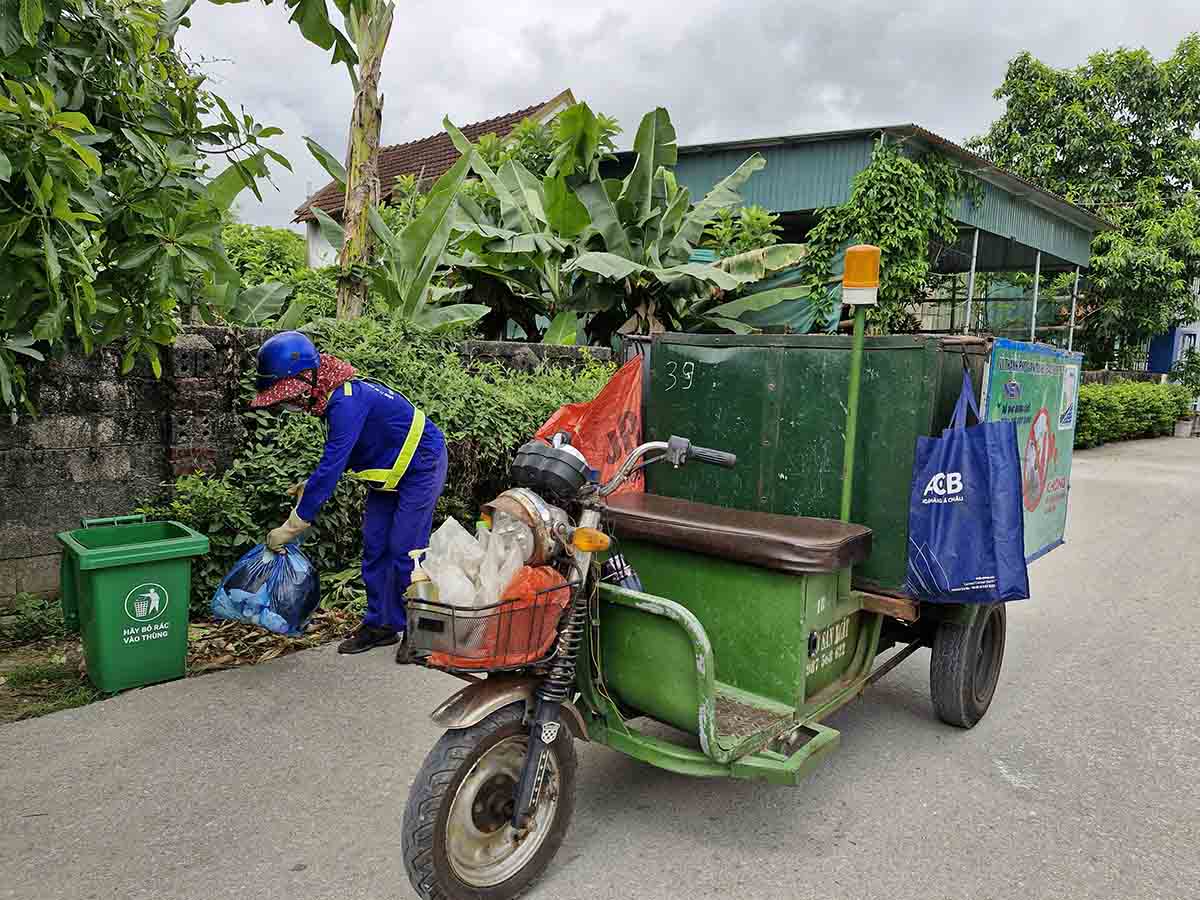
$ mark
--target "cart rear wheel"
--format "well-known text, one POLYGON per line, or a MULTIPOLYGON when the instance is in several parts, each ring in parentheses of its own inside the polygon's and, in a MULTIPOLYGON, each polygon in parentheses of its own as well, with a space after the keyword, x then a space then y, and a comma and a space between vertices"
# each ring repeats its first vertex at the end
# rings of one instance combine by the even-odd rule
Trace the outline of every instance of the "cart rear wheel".
POLYGON ((496 712, 473 727, 447 731, 427 756, 410 792, 403 823, 403 854, 410 881, 423 900, 511 900, 526 891, 548 866, 564 838, 574 809, 576 760, 571 731, 564 726, 546 752, 547 778, 527 829, 519 835, 511 826, 513 794, 523 766, 529 731, 524 722, 524 703, 515 703, 496 712))
POLYGON ((945 622, 938 627, 932 649, 930 672, 931 694, 935 710, 943 722, 963 728, 971 728, 984 716, 993 698, 1001 668, 1005 645, 1006 625, 1005 604, 997 603, 980 609, 972 624, 967 626, 945 622))

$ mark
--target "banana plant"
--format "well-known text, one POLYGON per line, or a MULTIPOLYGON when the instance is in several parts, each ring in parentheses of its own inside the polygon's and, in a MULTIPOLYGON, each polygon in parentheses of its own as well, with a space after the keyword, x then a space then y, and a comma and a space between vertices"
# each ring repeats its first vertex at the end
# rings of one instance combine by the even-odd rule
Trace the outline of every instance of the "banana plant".
POLYGON ((742 202, 738 190, 766 161, 755 153, 693 206, 688 190, 677 183, 672 170, 678 155, 675 131, 666 110, 659 107, 643 117, 635 139, 636 162, 624 180, 602 179, 588 152, 595 153, 595 115, 581 103, 561 130, 564 145, 544 179, 535 176, 517 162, 509 161, 496 173, 449 119, 444 124, 456 148, 498 200, 500 219, 495 222, 467 198, 459 198, 460 228, 465 235, 454 263, 492 275, 554 320, 547 333, 566 341, 569 323, 580 314, 588 316, 587 333, 604 344, 623 321, 640 330, 662 329, 662 316, 673 326, 681 318, 676 299, 705 289, 731 292, 741 286, 748 277, 717 266, 689 261, 690 254, 715 212, 742 202))
MULTIPOLYGON (((431 190, 422 212, 398 233, 393 232, 374 206, 368 210, 369 223, 381 246, 378 261, 369 268, 371 284, 393 311, 393 316, 434 331, 476 322, 489 312, 489 307, 481 304, 444 304, 446 300, 464 291, 466 286, 448 287, 435 284, 434 279, 443 261, 454 231, 457 212, 456 199, 467 173, 469 160, 463 158, 439 178, 431 190)), ((332 220, 322 221, 326 228, 340 228, 332 220)))
MULTIPOLYGON (((332 0, 332 7, 327 0, 283 0, 305 40, 331 53, 332 64, 346 63, 354 94, 345 166, 326 152, 320 161, 345 189, 343 217, 346 226, 339 256, 338 318, 355 318, 362 314, 368 286, 358 275, 375 255, 368 212, 380 199, 377 167, 383 99, 379 91, 382 61, 393 23, 395 9, 392 0, 332 0), (344 32, 333 24, 339 13, 344 23, 344 32)), ((171 0, 173 12, 178 6, 184 13, 194 0, 171 0)), ((244 0, 211 0, 218 4, 248 2, 244 0)))

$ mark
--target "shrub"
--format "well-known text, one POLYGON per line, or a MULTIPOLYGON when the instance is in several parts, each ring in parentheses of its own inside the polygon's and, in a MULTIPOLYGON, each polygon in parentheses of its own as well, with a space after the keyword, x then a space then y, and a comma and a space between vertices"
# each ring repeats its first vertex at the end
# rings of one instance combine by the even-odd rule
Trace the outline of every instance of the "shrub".
POLYGON ((336 316, 337 281, 340 270, 337 266, 329 266, 316 269, 302 269, 284 281, 292 286, 288 304, 299 302, 303 304, 306 320, 311 321, 324 317, 332 317, 336 316))
POLYGON ((229 261, 238 271, 247 287, 273 281, 287 281, 305 268, 305 244, 302 235, 288 229, 233 223, 222 227, 221 238, 229 261))
POLYGON ((12 606, 0 620, 0 645, 21 644, 42 640, 56 640, 64 638, 68 634, 62 615, 59 599, 20 593, 15 599, 12 606))
POLYGON ((704 239, 700 246, 715 250, 718 256, 723 258, 778 243, 782 226, 778 225, 779 216, 758 205, 752 205, 735 210, 731 208, 718 210, 715 217, 704 230, 704 239))
POLYGON ((1138 382, 1120 382, 1108 385, 1081 385, 1079 393, 1078 421, 1075 436, 1075 447, 1080 448, 1096 446, 1108 442, 1144 437, 1154 437, 1171 433, 1178 418, 1187 414, 1191 402, 1189 391, 1179 385, 1138 382))
POLYGON ((1193 399, 1200 397, 1200 351, 1193 348, 1187 350, 1172 368, 1171 373, 1172 379, 1185 388, 1193 399))
MULTIPOLYGON (((438 519, 451 515, 471 525, 480 506, 505 486, 511 454, 561 405, 593 398, 611 374, 611 366, 592 362, 578 372, 548 367, 532 373, 511 372, 493 364, 465 363, 457 353, 455 340, 431 337, 404 325, 387 325, 369 319, 320 321, 307 329, 320 348, 352 363, 361 375, 373 377, 402 391, 442 429, 448 441, 450 465, 446 488, 438 507, 438 519)), ((285 518, 290 505, 285 488, 307 477, 319 459, 324 439, 323 424, 314 417, 245 409, 246 448, 224 474, 179 477, 170 498, 143 507, 147 513, 180 521, 210 536, 212 552, 194 567, 193 613, 205 614, 213 588, 235 560, 285 518)), ((364 488, 344 478, 306 537, 304 549, 322 572, 332 575, 355 565, 361 554, 360 529, 364 488)), ((247 402, 252 393, 252 373, 247 373, 243 389, 247 402)))

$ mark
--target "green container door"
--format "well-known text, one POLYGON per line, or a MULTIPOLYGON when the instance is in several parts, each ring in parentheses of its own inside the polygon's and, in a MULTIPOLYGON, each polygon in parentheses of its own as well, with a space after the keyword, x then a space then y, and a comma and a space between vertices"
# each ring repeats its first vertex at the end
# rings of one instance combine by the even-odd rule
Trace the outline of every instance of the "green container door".
POLYGON ((62 565, 62 602, 66 621, 78 623, 90 680, 98 689, 107 693, 182 677, 186 671, 187 637, 191 558, 208 552, 208 538, 176 522, 139 522, 92 527, 98 522, 120 520, 89 520, 83 528, 57 535, 65 550, 62 565))
MULTIPOLYGON (((723 506, 783 514, 839 518, 851 338, 816 335, 749 336, 668 334, 654 340, 645 418, 646 440, 663 440, 676 433, 701 445, 737 453, 739 465, 731 471, 702 466, 647 468, 648 491, 723 506)), ((857 581, 900 590, 906 576, 908 503, 917 436, 936 434, 947 425, 960 388, 963 359, 967 360, 978 392, 989 347, 984 339, 915 335, 866 338, 851 519, 874 529, 872 558, 854 570, 857 581)))

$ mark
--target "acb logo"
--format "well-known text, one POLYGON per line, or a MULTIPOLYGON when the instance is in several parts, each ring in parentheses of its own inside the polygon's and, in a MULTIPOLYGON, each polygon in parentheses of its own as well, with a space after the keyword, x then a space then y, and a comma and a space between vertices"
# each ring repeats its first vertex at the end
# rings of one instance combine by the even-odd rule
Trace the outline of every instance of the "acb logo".
POLYGON ((962 493, 963 486, 962 474, 958 472, 940 472, 931 477, 924 491, 924 496, 928 496, 932 493, 938 496, 944 496, 962 493))

